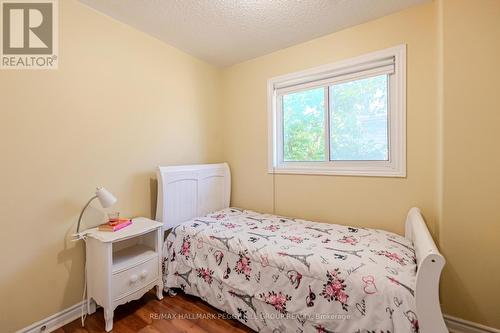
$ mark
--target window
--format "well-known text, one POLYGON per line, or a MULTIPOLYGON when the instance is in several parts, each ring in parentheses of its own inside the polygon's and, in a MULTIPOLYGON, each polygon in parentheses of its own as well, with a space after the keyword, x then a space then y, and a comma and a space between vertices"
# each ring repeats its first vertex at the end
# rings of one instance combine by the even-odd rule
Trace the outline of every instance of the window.
POLYGON ((405 60, 406 46, 402 45, 396 47, 376 52, 339 63, 271 79, 268 83, 269 123, 269 172, 288 173, 404 177, 406 173, 406 143, 405 60))

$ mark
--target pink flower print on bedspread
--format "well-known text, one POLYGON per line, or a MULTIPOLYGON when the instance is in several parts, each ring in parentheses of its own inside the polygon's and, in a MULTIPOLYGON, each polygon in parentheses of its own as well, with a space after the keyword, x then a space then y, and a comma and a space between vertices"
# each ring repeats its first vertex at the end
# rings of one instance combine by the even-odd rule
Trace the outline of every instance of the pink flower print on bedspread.
POLYGON ((220 213, 218 214, 212 215, 209 217, 214 218, 217 220, 220 220, 225 218, 226 216, 226 214, 220 213))
POLYGON ((223 226, 229 229, 233 229, 239 226, 239 225, 232 223, 222 223, 223 226))
POLYGON ((337 240, 338 242, 346 244, 354 245, 358 244, 359 240, 356 238, 352 236, 343 236, 341 239, 337 240))
POLYGON ((331 272, 328 271, 326 275, 328 280, 323 286, 323 290, 321 293, 322 296, 330 302, 334 300, 340 303, 343 310, 347 311, 348 304, 347 303, 348 296, 345 291, 347 285, 344 283, 344 279, 340 278, 340 272, 338 268, 331 272))
POLYGON ((186 257, 187 260, 189 258, 191 245, 190 236, 185 236, 182 243, 181 248, 179 252, 186 257))
POLYGON ((291 296, 284 294, 281 292, 275 293, 277 292, 271 291, 266 294, 262 292, 259 296, 264 299, 265 303, 266 303, 273 306, 276 310, 283 314, 287 313, 286 312, 286 303, 291 300, 291 296))
POLYGON ((263 229, 268 231, 275 232, 281 228, 277 225, 271 224, 272 225, 265 226, 263 229))
POLYGON ((242 274, 245 276, 246 280, 250 280, 251 268, 250 266, 251 262, 250 258, 248 255, 248 251, 246 250, 244 251, 240 251, 239 254, 239 259, 236 263, 235 270, 238 274, 242 274))
POLYGON ((381 256, 384 256, 391 260, 396 262, 402 266, 405 266, 407 260, 399 255, 397 253, 384 250, 380 250, 378 251, 374 250, 370 250, 374 253, 381 256))
POLYGON ((293 235, 291 236, 282 235, 282 238, 290 241, 294 243, 300 244, 301 243, 305 240, 307 240, 308 239, 300 236, 293 235))
POLYGON ((196 268, 197 276, 203 279, 207 284, 211 285, 213 281, 213 274, 214 272, 208 268, 196 268))

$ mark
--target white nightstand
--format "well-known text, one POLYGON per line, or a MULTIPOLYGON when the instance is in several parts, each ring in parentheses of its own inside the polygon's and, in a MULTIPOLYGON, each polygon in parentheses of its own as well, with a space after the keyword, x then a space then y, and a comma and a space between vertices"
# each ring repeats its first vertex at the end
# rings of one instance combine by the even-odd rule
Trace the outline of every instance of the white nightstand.
POLYGON ((155 286, 158 299, 163 299, 162 262, 162 224, 146 218, 134 218, 132 224, 117 232, 100 232, 97 228, 86 230, 80 234, 86 236, 86 258, 87 290, 87 301, 90 307, 89 313, 95 312, 95 303, 103 307, 106 326, 106 332, 112 330, 113 324, 113 312, 117 306, 139 298, 155 286))

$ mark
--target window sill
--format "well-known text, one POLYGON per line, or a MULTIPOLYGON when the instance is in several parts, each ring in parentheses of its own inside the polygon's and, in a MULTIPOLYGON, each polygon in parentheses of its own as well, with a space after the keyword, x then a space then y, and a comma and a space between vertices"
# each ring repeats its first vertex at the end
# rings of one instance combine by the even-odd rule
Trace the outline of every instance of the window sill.
POLYGON ((312 175, 348 176, 377 177, 406 178, 406 171, 402 168, 398 169, 394 168, 364 168, 354 169, 330 168, 293 167, 278 167, 274 168, 269 168, 268 171, 269 174, 312 175))

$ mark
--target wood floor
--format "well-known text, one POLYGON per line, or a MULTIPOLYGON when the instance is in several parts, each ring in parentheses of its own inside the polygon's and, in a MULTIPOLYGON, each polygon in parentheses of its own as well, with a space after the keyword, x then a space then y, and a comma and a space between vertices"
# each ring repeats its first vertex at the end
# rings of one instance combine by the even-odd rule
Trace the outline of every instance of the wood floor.
MULTIPOLYGON (((157 300, 154 293, 150 291, 139 300, 120 306, 115 310, 113 333, 133 333, 137 332, 146 333, 178 333, 182 332, 197 333, 216 333, 220 332, 229 333, 254 332, 235 320, 221 318, 225 315, 198 298, 183 294, 172 297, 165 295, 162 301, 157 300)), ((80 319, 74 321, 53 332, 60 333, 79 332, 105 332, 103 314, 102 309, 98 309, 95 313, 87 318, 82 328, 80 319)))

